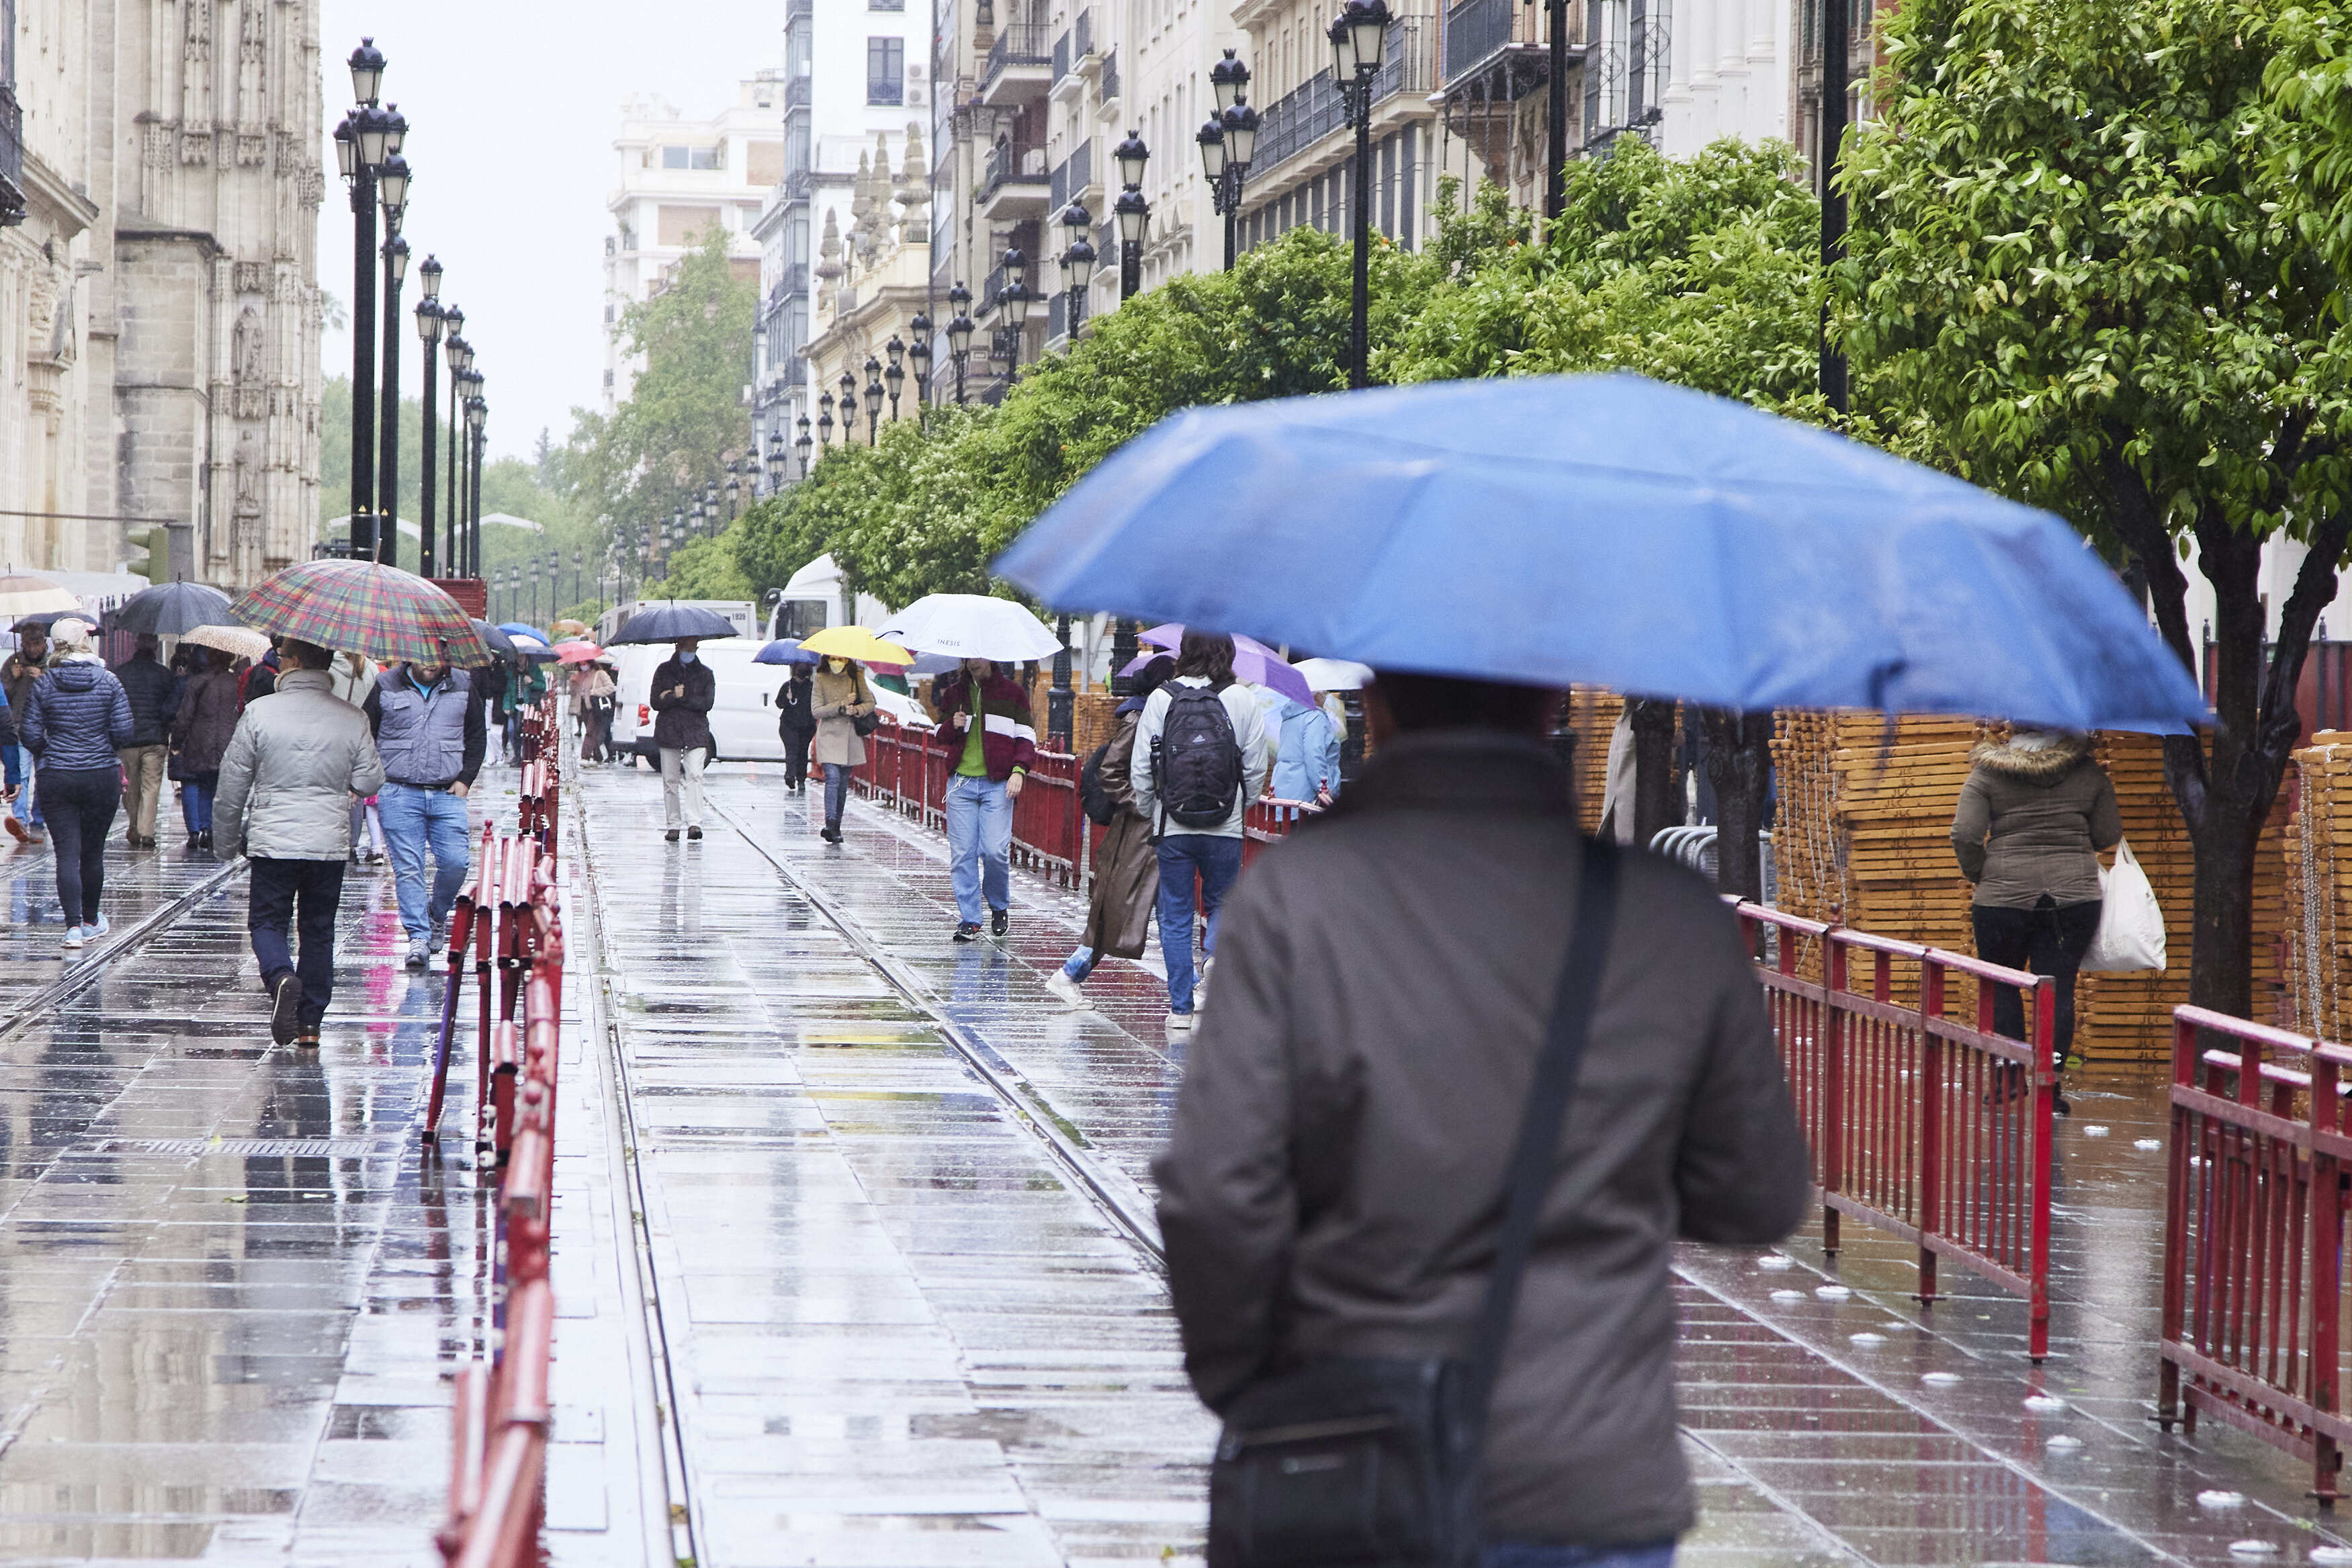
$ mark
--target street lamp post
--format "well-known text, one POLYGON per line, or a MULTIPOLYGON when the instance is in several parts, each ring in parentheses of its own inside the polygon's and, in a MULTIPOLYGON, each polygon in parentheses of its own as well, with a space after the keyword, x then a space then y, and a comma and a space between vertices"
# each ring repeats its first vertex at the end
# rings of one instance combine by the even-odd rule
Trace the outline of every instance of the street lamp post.
POLYGON ((1218 107, 1196 135, 1212 195, 1213 210, 1223 217, 1224 266, 1230 271, 1237 254, 1237 226, 1244 185, 1253 156, 1259 122, 1256 111, 1246 103, 1244 94, 1250 73, 1231 49, 1211 73, 1218 107))
POLYGON ((1052 661, 1052 683, 1048 695, 1048 728, 1049 744, 1065 752, 1073 752, 1074 710, 1075 692, 1072 689, 1071 654, 1068 646, 1071 621, 1065 612, 1058 616, 1056 624, 1057 648, 1052 661))
POLYGON ((487 400, 478 393, 484 378, 478 373, 468 372, 468 384, 473 390, 467 403, 467 413, 469 438, 467 489, 468 547, 477 575, 479 572, 482 557, 481 484, 482 457, 486 438, 487 400))
MULTIPOLYGON (((801 478, 804 479, 807 476, 814 444, 809 418, 803 414, 797 418, 798 433, 794 445, 797 449, 801 478)), ((785 458, 782 440, 780 436, 772 450, 771 464, 775 486, 780 489, 782 482, 785 458)))
POLYGON ((837 384, 841 391, 837 405, 841 416, 845 448, 853 444, 857 408, 857 388, 855 375, 845 367, 837 384))
POLYGON ((955 372, 955 400, 961 406, 966 402, 966 375, 971 339, 975 329, 968 310, 971 296, 964 283, 959 279, 951 287, 948 298, 954 313, 947 327, 950 357, 955 372))
POLYGON ((398 490, 400 351, 403 333, 400 295, 411 250, 401 234, 410 179, 410 169, 399 152, 406 132, 404 119, 394 105, 386 110, 386 157, 376 177, 385 241, 381 247, 382 297, 380 388, 377 408, 376 560, 396 565, 398 558, 397 516, 398 490))
POLYGON ((1151 209, 1140 188, 1150 153, 1138 132, 1133 130, 1114 150, 1114 159, 1118 166, 1123 189, 1114 203, 1113 211, 1121 240, 1119 295, 1122 303, 1139 290, 1141 248, 1151 209))
POLYGON ((907 346, 895 331, 885 346, 888 363, 883 372, 893 423, 899 418, 899 405, 906 372, 904 364, 907 346))
POLYGON ((819 400, 820 416, 817 424, 822 445, 829 447, 832 434, 835 422, 833 412, 835 402, 833 395, 828 392, 822 395, 819 400))
POLYGON ((742 472, 745 460, 740 457, 730 464, 730 475, 725 487, 727 494, 729 521, 730 526, 739 515, 742 472))
POLYGON ((1326 34, 1333 48, 1335 82, 1340 91, 1348 121, 1356 132, 1350 218, 1354 248, 1349 373, 1350 388, 1360 389, 1369 385, 1368 366, 1370 114, 1374 85, 1385 58, 1385 41, 1391 16, 1384 0, 1348 0, 1326 34))
POLYGON ((436 574, 436 393, 439 377, 439 345, 444 323, 437 298, 444 269, 436 258, 429 255, 420 268, 421 297, 414 312, 421 347, 422 389, 420 471, 420 544, 419 574, 429 579, 436 574))
POLYGON ((470 568, 463 546, 461 509, 458 503, 458 488, 465 465, 457 434, 463 413, 464 391, 460 376, 471 350, 462 336, 464 311, 453 304, 441 309, 443 337, 442 358, 448 374, 450 396, 447 431, 448 477, 446 489, 446 553, 453 574, 465 576, 470 568))
POLYGON ((1067 335, 1074 344, 1080 333, 1087 294, 1097 259, 1093 245, 1087 237, 1093 216, 1083 205, 1073 201, 1064 211, 1060 219, 1071 237, 1060 258, 1064 271, 1067 306, 1067 335))
POLYGON ((1003 300, 1012 328, 1008 344, 1007 384, 1016 378, 1031 296, 1026 287, 1027 258, 1017 247, 1006 248, 1001 261, 1008 282, 1003 300))
POLYGON ((919 408, 928 406, 933 352, 932 341, 934 332, 933 321, 927 312, 919 311, 910 320, 909 328, 914 336, 907 350, 909 365, 917 383, 917 398, 919 408))
POLYGON ((877 444, 881 406, 885 396, 879 361, 870 353, 864 365, 866 380, 865 394, 870 447, 877 444))
MULTIPOLYGON (((1819 175, 1822 271, 1825 278, 1843 257, 1848 204, 1834 177, 1849 112, 1850 21, 1846 0, 1826 0, 1822 14, 1822 60, 1819 144, 1815 154, 1819 175)), ((1848 407, 1847 365, 1843 354, 1832 346, 1826 333, 1827 302, 1823 301, 1819 359, 1819 386, 1824 401, 1841 416, 1848 407)))
POLYGON ((385 120, 376 108, 386 60, 365 37, 349 58, 355 106, 334 132, 340 171, 347 182, 354 223, 352 389, 352 409, 349 549, 354 558, 373 558, 373 524, 375 348, 376 173, 385 157, 385 120))

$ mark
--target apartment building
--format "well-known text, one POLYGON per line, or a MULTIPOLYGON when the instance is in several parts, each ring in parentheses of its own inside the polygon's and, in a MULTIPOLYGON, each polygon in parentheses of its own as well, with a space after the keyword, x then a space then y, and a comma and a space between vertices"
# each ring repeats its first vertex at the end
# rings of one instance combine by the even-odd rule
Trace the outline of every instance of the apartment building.
POLYGON ((761 246, 753 235, 766 197, 783 180, 785 72, 765 68, 736 85, 735 101, 709 118, 687 118, 657 96, 635 96, 623 102, 621 130, 614 141, 619 182, 606 201, 614 229, 605 239, 604 322, 607 353, 601 395, 606 414, 627 396, 638 367, 616 331, 626 306, 648 298, 680 258, 701 244, 713 226, 723 232, 740 276, 756 281, 761 272, 761 246))
POLYGON ((929 196, 929 163, 923 153, 925 126, 930 119, 930 0, 787 0, 782 119, 784 156, 781 180, 765 195, 751 234, 760 249, 761 291, 753 409, 754 430, 763 448, 777 438, 793 442, 799 419, 816 413, 808 347, 816 331, 821 259, 814 249, 830 215, 836 241, 857 266, 871 265, 886 238, 885 228, 905 218, 880 211, 916 189, 929 196), (872 177, 880 168, 886 197, 877 207, 872 177))

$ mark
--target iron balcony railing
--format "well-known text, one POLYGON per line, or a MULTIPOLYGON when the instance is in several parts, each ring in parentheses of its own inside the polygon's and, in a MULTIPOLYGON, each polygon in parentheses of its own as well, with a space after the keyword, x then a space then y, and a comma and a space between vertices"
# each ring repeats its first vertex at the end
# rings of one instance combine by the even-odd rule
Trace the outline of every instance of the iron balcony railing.
POLYGON ((812 192, 814 184, 814 170, 806 168, 795 168, 787 172, 783 183, 784 198, 787 203, 806 201, 812 192))
MULTIPOLYGON (((1345 126, 1343 100, 1329 71, 1319 71, 1306 83, 1275 102, 1262 116, 1251 172, 1252 181, 1345 126)), ((1433 62, 1421 18, 1393 23, 1389 37, 1386 60, 1372 82, 1371 100, 1375 105, 1400 93, 1425 96, 1433 88, 1433 62)))
POLYGON ((1073 57, 1074 62, 1096 52, 1092 36, 1091 8, 1079 11, 1071 31, 1073 57))
POLYGON ((1056 85, 1069 75, 1072 62, 1071 36, 1066 29, 1055 38, 1053 48, 1053 77, 1056 85))
POLYGON ((1118 52, 1114 49, 1105 54, 1101 73, 1099 90, 1101 100, 1105 104, 1117 100, 1120 96, 1121 84, 1118 68, 1118 52))
POLYGON ((985 278, 977 313, 983 315, 993 310, 1000 301, 1006 287, 1006 276, 1003 268, 1000 266, 990 272, 985 278))
MULTIPOLYGON (((1511 47, 1540 47, 1547 43, 1543 9, 1517 0, 1463 0, 1445 12, 1444 37, 1443 81, 1450 85, 1511 47)), ((1581 47, 1584 6, 1569 6, 1569 47, 1581 47)))
POLYGON ((26 216, 23 170, 23 124, 21 109, 15 95, 12 82, 0 81, 0 226, 23 224, 26 216))
POLYGON ((771 292, 771 300, 777 300, 804 293, 807 288, 809 270, 806 263, 791 263, 780 268, 775 284, 771 292))
POLYGON ((1050 177, 1049 194, 1050 205, 1057 210, 1079 197, 1092 184, 1091 161, 1091 139, 1080 142, 1070 156, 1053 169, 1050 177))
POLYGON ((984 167, 984 180, 981 196, 982 202, 993 196, 999 189, 1009 184, 1031 184, 1050 186, 1051 175, 1040 166, 1034 173, 1024 173, 1031 164, 1042 162, 1042 155, 1033 159, 1031 149, 1018 142, 1009 140, 995 144, 990 150, 984 167))
POLYGON ((1053 63, 1052 47, 1046 27, 1041 24, 1010 24, 999 32, 992 47, 982 86, 984 91, 1009 68, 1018 66, 1051 67, 1053 63))
POLYGON ((902 104, 904 94, 904 78, 868 78, 868 106, 898 106, 902 104))
POLYGON ((784 96, 784 106, 788 110, 809 106, 813 94, 813 78, 808 75, 797 75, 788 79, 784 96))

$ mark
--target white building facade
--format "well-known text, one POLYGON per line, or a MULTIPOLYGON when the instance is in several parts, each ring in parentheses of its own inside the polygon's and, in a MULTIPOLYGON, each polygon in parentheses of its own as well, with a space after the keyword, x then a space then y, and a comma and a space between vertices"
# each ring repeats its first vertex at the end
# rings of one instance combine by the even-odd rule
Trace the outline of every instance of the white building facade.
POLYGON ((601 395, 605 414, 626 397, 639 368, 618 332, 626 308, 649 297, 674 266, 715 227, 725 235, 730 255, 746 279, 759 277, 761 251, 754 233, 764 199, 783 179, 785 72, 769 68, 737 84, 734 102, 713 116, 689 119, 656 97, 632 97, 622 105, 622 128, 614 142, 619 182, 606 202, 614 227, 604 242, 606 361, 601 395))

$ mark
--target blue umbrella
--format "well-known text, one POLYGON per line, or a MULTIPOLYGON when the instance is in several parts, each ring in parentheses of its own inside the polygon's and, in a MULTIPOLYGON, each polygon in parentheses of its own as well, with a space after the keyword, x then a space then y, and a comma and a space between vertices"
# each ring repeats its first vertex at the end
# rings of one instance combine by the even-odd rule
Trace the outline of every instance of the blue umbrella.
POLYGON ((2104 563, 2058 519, 1827 432, 1706 395, 1622 375, 1456 382, 1192 410, 1166 419, 1083 478, 1001 557, 995 570, 1046 604, 1226 628, 1383 668, 1554 685, 1575 681, 1743 710, 1843 707, 2004 717, 2042 725, 2175 730, 2207 711, 2194 682, 2104 563))
POLYGON ((820 662, 818 656, 803 652, 796 638, 781 638, 767 643, 754 655, 752 663, 771 665, 814 665, 820 662))
POLYGON ((499 624, 499 629, 511 637, 520 636, 531 637, 543 646, 551 646, 551 640, 547 634, 525 623, 511 622, 499 624))

